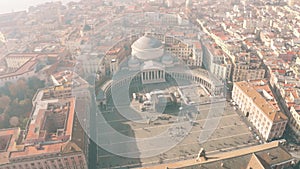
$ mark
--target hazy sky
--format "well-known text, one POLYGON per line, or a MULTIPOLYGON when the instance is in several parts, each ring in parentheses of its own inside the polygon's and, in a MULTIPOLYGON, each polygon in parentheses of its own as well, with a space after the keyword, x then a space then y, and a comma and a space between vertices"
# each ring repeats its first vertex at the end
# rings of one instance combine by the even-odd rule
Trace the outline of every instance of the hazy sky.
MULTIPOLYGON (((0 0, 0 13, 6 13, 14 11, 27 10, 29 6, 33 6, 41 3, 55 1, 60 1, 58 0, 0 0)), ((60 0, 64 3, 66 3, 72 1, 80 1, 78 0, 60 0)))

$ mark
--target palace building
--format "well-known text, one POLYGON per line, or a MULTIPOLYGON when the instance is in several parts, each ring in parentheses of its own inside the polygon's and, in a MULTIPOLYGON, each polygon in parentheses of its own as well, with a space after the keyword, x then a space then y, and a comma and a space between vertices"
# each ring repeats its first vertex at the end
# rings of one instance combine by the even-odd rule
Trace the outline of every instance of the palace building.
POLYGON ((248 82, 244 81, 240 82, 235 82, 233 88, 232 94, 232 98, 239 107, 240 109, 259 132, 262 136, 264 140, 268 141, 274 139, 281 138, 285 129, 288 119, 286 115, 280 111, 279 107, 272 92, 265 80, 259 80, 257 81, 252 81, 248 82))
POLYGON ((83 100, 75 94, 80 90, 82 94, 83 90, 88 84, 78 77, 78 75, 72 72, 64 71, 51 76, 54 81, 55 81, 54 86, 42 89, 37 92, 32 101, 33 107, 28 123, 24 130, 16 128, 0 130, 0 169, 66 169, 70 168, 75 169, 87 169, 88 138, 85 132, 87 126, 80 121, 87 116, 80 111, 78 112, 77 104, 83 100), (71 90, 71 84, 73 85, 74 91, 71 90), (71 78, 74 78, 72 83, 71 78), (73 96, 74 93, 76 97, 73 96))

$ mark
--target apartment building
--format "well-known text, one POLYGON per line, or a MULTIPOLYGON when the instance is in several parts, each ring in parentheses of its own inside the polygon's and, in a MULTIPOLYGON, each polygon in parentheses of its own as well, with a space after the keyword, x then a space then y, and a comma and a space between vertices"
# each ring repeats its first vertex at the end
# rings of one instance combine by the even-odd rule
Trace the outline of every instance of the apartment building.
POLYGON ((203 41, 202 44, 204 49, 203 56, 203 66, 209 71, 215 75, 220 79, 229 81, 231 77, 231 72, 232 66, 231 62, 229 58, 216 43, 211 43, 213 42, 206 40, 208 41, 203 41))
POLYGON ((238 58, 237 56, 236 59, 235 63, 233 67, 233 71, 232 78, 233 82, 236 82, 246 80, 252 80, 263 79, 265 75, 265 69, 263 68, 263 64, 261 60, 255 54, 249 53, 240 53, 238 58))
POLYGON ((291 117, 289 123, 291 127, 296 133, 298 135, 300 135, 300 106, 298 105, 296 106, 294 106, 290 108, 291 117))
POLYGON ((262 80, 252 81, 248 82, 244 81, 234 83, 232 94, 232 98, 239 107, 240 109, 251 123, 252 123, 262 136, 264 140, 268 141, 274 139, 282 137, 285 130, 288 119, 286 115, 280 111, 276 101, 273 94, 266 81, 262 80))
POLYGON ((7 82, 14 82, 18 80, 20 78, 26 78, 26 79, 35 75, 40 75, 39 77, 43 79, 43 75, 44 76, 42 72, 47 70, 42 70, 38 69, 39 62, 47 62, 51 64, 55 65, 59 59, 67 55, 65 51, 61 51, 61 53, 47 53, 43 54, 39 53, 11 53, 5 56, 1 61, 5 62, 4 70, 6 70, 0 73, 0 85, 4 85, 7 82))
POLYGON ((203 50, 200 42, 196 39, 189 41, 181 40, 174 35, 175 34, 183 34, 184 36, 184 32, 177 31, 179 32, 173 32, 170 37, 170 35, 166 35, 155 33, 148 33, 148 35, 157 39, 163 42, 164 42, 166 51, 172 53, 172 54, 180 59, 189 66, 198 67, 202 66, 203 50))
POLYGON ((27 62, 32 59, 37 57, 39 55, 37 54, 20 54, 12 53, 14 54, 10 54, 5 57, 6 64, 8 69, 12 71, 14 71, 18 69, 22 66, 27 62))

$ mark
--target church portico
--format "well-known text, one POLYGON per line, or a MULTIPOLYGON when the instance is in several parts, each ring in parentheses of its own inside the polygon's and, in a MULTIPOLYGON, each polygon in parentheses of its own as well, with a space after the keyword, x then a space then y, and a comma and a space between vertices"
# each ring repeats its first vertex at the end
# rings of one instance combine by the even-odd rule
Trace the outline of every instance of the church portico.
POLYGON ((142 83, 145 84, 158 83, 165 82, 165 71, 163 70, 156 70, 158 69, 154 70, 154 69, 152 70, 145 70, 140 74, 142 74, 141 79, 142 79, 142 83))

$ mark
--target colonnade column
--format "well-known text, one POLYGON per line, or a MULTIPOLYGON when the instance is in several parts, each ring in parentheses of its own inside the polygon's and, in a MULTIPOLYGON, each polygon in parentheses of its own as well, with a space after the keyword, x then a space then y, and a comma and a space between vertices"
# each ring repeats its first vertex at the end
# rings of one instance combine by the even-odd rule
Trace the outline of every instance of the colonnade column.
POLYGON ((156 80, 160 80, 165 79, 165 72, 162 70, 150 70, 148 71, 144 71, 141 75, 143 81, 156 80))
POLYGON ((145 72, 146 76, 146 80, 149 80, 149 72, 145 72))

